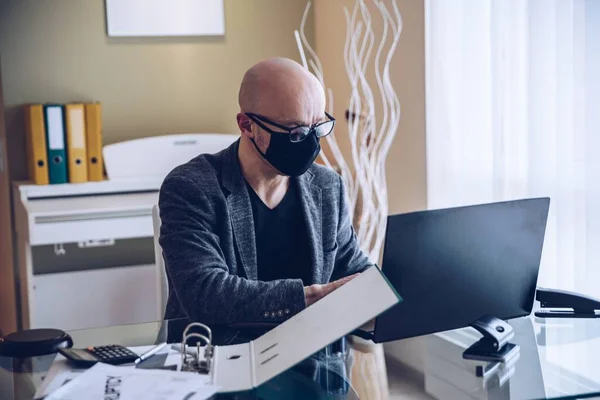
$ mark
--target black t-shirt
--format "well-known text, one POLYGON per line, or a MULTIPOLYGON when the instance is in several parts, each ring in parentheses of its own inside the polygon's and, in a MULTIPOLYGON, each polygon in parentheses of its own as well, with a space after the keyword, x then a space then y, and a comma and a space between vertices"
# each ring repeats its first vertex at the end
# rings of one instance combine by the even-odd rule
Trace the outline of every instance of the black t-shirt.
POLYGON ((248 183, 247 185, 252 206, 256 243, 258 279, 262 281, 270 281, 280 279, 301 279, 305 285, 311 284, 311 277, 312 263, 308 233, 305 222, 297 183, 292 180, 287 192, 281 202, 273 209, 268 208, 248 183))

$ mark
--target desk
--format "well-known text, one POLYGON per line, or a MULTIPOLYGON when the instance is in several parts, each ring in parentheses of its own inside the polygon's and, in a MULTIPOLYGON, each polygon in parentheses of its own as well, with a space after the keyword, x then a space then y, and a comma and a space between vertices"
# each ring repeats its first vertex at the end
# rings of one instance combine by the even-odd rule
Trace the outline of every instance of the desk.
MULTIPOLYGON (((444 400, 461 399, 509 399, 513 400, 546 398, 555 399, 567 399, 600 396, 600 319, 555 319, 546 321, 527 317, 509 321, 515 330, 515 337, 512 342, 520 345, 520 356, 511 375, 502 384, 492 378, 484 385, 472 385, 470 391, 466 391, 460 380, 469 380, 472 384, 477 382, 474 375, 461 368, 474 365, 463 359, 452 345, 468 346, 479 338, 479 334, 469 328, 432 335, 425 337, 427 362, 432 362, 436 356, 439 363, 426 366, 425 377, 426 388, 431 395, 444 400), (446 343, 446 354, 440 354, 440 343, 446 343)), ((248 398, 283 399, 353 398, 329 393, 326 386, 333 388, 331 376, 322 376, 316 380, 311 380, 291 369, 275 378, 253 393, 248 398)), ((76 347, 117 343, 127 346, 154 345, 161 326, 160 321, 139 324, 70 331, 76 347)), ((34 372, 27 374, 8 373, 13 360, 0 358, 0 400, 30 399, 53 361, 54 355, 29 360, 34 372)), ((336 383, 341 383, 337 374, 336 383)))
POLYGON ((462 351, 479 339, 481 335, 471 328, 440 333, 425 337, 425 389, 431 396, 441 399, 560 399, 587 398, 600 395, 600 319, 540 319, 533 316, 509 320, 515 331, 515 337, 511 342, 520 345, 519 357, 514 366, 514 371, 500 371, 486 380, 475 378, 473 362, 462 359, 462 351))
MULTIPOLYGON (((329 373, 336 368, 325 363, 315 378, 310 378, 293 368, 269 381, 253 392, 238 394, 234 397, 230 395, 218 395, 215 399, 288 399, 292 400, 317 399, 339 399, 343 398, 356 399, 353 395, 339 395, 340 387, 348 388, 348 381, 336 373, 329 373)), ((14 400, 31 399, 42 382, 54 359, 55 355, 48 355, 40 357, 27 359, 19 363, 12 359, 0 356, 0 400, 14 400), (11 372, 24 366, 27 372, 11 372)), ((126 346, 139 346, 155 344, 161 327, 161 322, 149 322, 137 324, 77 330, 67 332, 72 336, 75 348, 82 348, 94 345, 119 344, 126 346)))

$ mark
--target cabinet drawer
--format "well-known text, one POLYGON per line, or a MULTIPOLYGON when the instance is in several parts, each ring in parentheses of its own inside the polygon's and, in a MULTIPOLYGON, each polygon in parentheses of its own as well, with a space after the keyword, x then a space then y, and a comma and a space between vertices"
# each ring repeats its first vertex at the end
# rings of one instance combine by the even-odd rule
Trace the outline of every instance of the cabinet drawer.
POLYGON ((66 243, 61 245, 64 250, 64 255, 56 255, 56 245, 40 245, 31 247, 32 255, 33 275, 39 275, 55 273, 81 271, 117 267, 154 264, 154 240, 150 237, 140 238, 116 240, 107 245, 96 246, 95 244, 66 243))
POLYGON ((33 276, 33 306, 31 322, 32 328, 57 328, 65 330, 82 329, 96 327, 132 324, 157 320, 158 311, 158 296, 156 267, 152 265, 142 265, 56 273, 33 276))

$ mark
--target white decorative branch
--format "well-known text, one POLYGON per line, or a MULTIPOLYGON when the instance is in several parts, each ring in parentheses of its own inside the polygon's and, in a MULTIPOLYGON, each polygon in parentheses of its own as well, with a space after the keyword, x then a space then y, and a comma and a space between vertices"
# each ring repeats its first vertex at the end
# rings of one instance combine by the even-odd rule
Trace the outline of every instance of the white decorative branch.
MULTIPOLYGON (((327 166, 338 167, 346 187, 349 207, 353 210, 357 236, 362 248, 372 260, 379 260, 384 240, 388 211, 386 172, 385 163, 390 148, 399 126, 401 111, 400 103, 390 79, 390 65, 402 31, 402 19, 395 0, 392 0, 393 13, 389 11, 383 0, 373 0, 383 22, 383 30, 372 61, 372 52, 375 46, 375 35, 372 29, 372 16, 364 0, 355 0, 352 12, 344 8, 346 23, 346 36, 344 46, 344 63, 351 89, 348 105, 348 118, 347 133, 350 144, 350 155, 346 159, 340 149, 335 135, 329 135, 326 140, 331 151, 332 161, 322 151, 321 156, 327 166), (380 119, 376 118, 375 98, 371 84, 367 78, 367 71, 371 66, 375 72, 375 79, 381 102, 380 119), (380 61, 385 52, 383 68, 380 61), (354 173, 350 170, 349 163, 353 166, 354 173), (391 32, 391 42, 387 39, 391 32)), ((312 71, 321 83, 327 94, 329 112, 333 114, 333 91, 326 87, 322 65, 316 53, 305 38, 304 29, 311 2, 306 6, 299 30, 294 32, 304 67, 312 71)), ((338 122, 336 132, 343 130, 338 122)))
MULTIPOLYGON (((352 174, 344 158, 334 135, 328 135, 326 140, 333 155, 336 164, 339 169, 344 182, 349 192, 353 189, 352 174)), ((311 2, 309 1, 306 7, 301 22, 300 31, 299 35, 295 30, 295 34, 300 36, 302 44, 298 44, 299 50, 304 55, 304 47, 307 49, 310 55, 314 60, 312 65, 313 69, 317 69, 319 71, 316 75, 324 89, 325 85, 323 79, 323 71, 321 63, 317 55, 308 42, 304 33, 304 29, 309 10, 311 6, 311 2)), ((330 88, 327 90, 329 99, 328 106, 328 110, 330 114, 333 114, 333 94, 330 88)), ((328 167, 334 167, 328 159, 324 151, 322 151, 320 155, 328 167)), ((309 69, 307 63, 303 60, 305 68, 309 69)))

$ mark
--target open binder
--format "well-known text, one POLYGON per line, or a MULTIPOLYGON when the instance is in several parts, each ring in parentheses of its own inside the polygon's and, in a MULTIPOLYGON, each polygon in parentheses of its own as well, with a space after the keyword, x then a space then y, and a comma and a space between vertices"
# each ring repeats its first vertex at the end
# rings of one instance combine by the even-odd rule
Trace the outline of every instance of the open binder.
POLYGON ((201 373, 210 375, 212 383, 220 387, 222 392, 234 392, 250 390, 266 382, 340 338, 358 328, 389 308, 400 302, 401 298, 388 281, 378 267, 371 267, 352 280, 275 328, 249 343, 226 346, 212 346, 212 333, 208 327, 199 323, 191 323, 184 331, 181 348, 181 370, 201 373), (197 339, 197 353, 187 351, 186 344, 191 337, 197 339))

